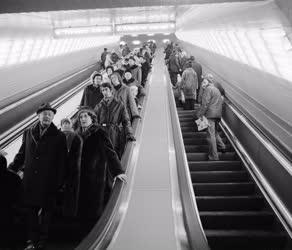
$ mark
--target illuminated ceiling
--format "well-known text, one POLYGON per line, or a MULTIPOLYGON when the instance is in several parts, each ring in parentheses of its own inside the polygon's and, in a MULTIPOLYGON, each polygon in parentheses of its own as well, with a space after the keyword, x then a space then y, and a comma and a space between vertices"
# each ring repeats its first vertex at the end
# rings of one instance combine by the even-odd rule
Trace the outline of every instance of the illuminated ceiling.
POLYGON ((128 7, 161 6, 174 6, 190 4, 204 4, 230 2, 253 2, 257 0, 1 0, 1 4, 0 13, 8 13, 31 12, 56 11, 65 10, 71 10, 94 9, 107 9, 128 7))

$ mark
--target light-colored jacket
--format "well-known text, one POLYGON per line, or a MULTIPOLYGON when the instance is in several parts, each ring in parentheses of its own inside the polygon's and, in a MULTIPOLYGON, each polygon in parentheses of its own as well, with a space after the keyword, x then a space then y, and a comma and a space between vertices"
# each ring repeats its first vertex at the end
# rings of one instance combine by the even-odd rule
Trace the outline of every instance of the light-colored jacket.
POLYGON ((198 81, 196 73, 191 67, 187 68, 183 71, 181 83, 180 85, 182 90, 184 94, 186 99, 196 99, 196 93, 198 86, 198 81))
POLYGON ((203 116, 203 115, 207 118, 221 118, 222 114, 222 108, 223 100, 222 100, 220 91, 212 84, 208 84, 210 85, 207 85, 203 92, 202 99, 202 104, 200 109, 197 115, 199 116, 203 116))

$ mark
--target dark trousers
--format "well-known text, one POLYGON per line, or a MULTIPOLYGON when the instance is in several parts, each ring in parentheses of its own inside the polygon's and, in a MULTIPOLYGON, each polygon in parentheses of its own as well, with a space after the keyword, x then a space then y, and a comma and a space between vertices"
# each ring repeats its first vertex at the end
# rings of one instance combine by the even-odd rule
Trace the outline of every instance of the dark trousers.
POLYGON ((36 206, 32 207, 29 207, 28 210, 28 218, 27 216, 28 222, 27 220, 28 240, 34 241, 32 242, 46 241, 48 238, 49 227, 51 222, 52 216, 52 212, 40 207, 34 207, 36 206))
POLYGON ((170 77, 171 82, 173 86, 175 86, 177 82, 177 75, 178 73, 177 72, 173 72, 169 71, 170 77))
POLYGON ((195 100, 193 99, 185 99, 184 107, 183 105, 184 110, 194 110, 194 108, 195 100))

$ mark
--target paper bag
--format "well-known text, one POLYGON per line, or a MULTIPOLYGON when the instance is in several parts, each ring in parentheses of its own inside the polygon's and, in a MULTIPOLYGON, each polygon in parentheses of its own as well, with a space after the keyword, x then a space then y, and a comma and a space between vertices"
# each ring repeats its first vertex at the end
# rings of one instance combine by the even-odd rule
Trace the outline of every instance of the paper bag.
POLYGON ((195 121, 197 125, 198 129, 198 131, 204 130, 205 129, 209 126, 208 119, 204 116, 203 115, 202 120, 200 118, 195 121))

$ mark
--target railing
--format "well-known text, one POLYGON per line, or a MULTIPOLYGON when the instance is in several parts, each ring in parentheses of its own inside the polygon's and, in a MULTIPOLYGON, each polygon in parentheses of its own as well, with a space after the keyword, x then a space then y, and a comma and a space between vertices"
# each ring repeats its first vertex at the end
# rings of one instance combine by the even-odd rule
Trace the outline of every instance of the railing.
MULTIPOLYGON (((178 178, 180 191, 180 195, 183 208, 184 222, 189 242, 189 244, 193 250, 208 250, 210 249, 202 226, 197 206, 192 184, 191 179, 187 158, 186 157, 184 144, 178 116, 177 110, 171 84, 168 84, 168 97, 169 101, 171 118, 173 130, 175 151, 176 154, 178 178)), ((167 82, 170 82, 169 78, 167 82)))
POLYGON ((246 167, 257 184, 261 191, 292 239, 292 216, 291 212, 292 208, 292 191, 291 187, 292 179, 292 165, 290 161, 282 155, 280 151, 262 134, 258 131, 243 113, 242 113, 227 99, 225 103, 221 125, 222 130, 224 131, 230 141, 246 167))
MULTIPOLYGON (((25 129, 29 127, 36 122, 38 118, 36 114, 33 114, 28 117, 10 129, 0 135, 0 147, 1 149, 6 147, 7 146, 22 135, 25 129)), ((74 88, 70 90, 61 96, 51 103, 52 106, 57 109, 59 107, 65 103, 80 91, 89 83, 89 79, 87 79, 74 88)))

